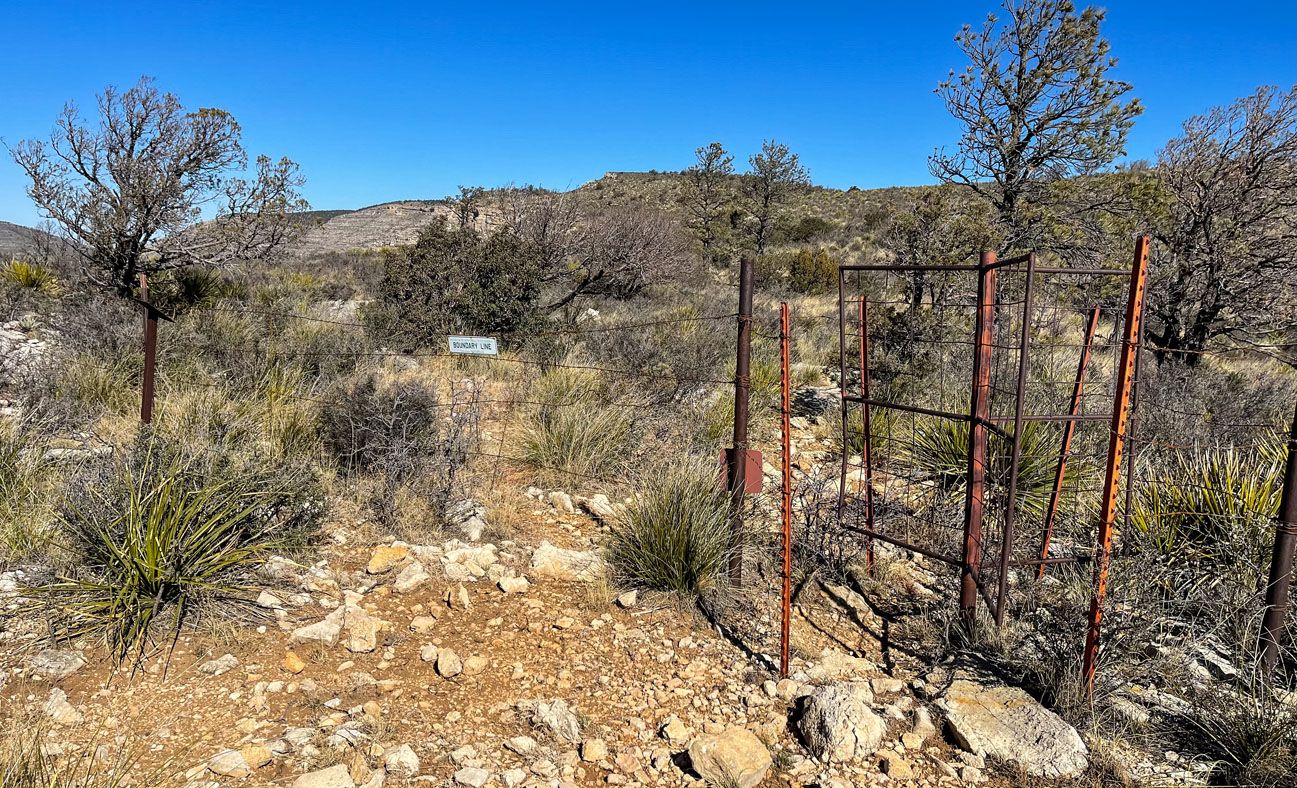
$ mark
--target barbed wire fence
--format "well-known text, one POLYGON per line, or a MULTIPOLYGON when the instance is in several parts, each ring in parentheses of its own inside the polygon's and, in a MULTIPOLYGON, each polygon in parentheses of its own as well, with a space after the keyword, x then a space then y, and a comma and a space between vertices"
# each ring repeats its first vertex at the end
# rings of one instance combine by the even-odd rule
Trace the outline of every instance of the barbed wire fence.
MULTIPOLYGON (((1231 551, 1236 547, 1221 535, 1247 521, 1255 534, 1279 538, 1249 554, 1248 577, 1261 577, 1235 605, 1252 617, 1233 629, 1261 631, 1261 660, 1272 670, 1284 638, 1297 510, 1291 445, 1274 419, 1247 419, 1177 404, 1163 381, 1157 399, 1147 393, 1160 368, 1146 342, 1135 342, 1129 387, 1130 434, 1121 439, 1127 461, 1112 480, 1113 406, 1127 386, 1120 380, 1129 308, 1120 289, 1095 283, 1131 272, 1046 269, 1027 257, 960 267, 844 266, 838 314, 755 316, 741 279, 738 311, 542 328, 495 335, 502 341, 548 338, 574 344, 594 338, 690 328, 736 335, 734 376, 519 354, 469 357, 429 347, 401 351, 369 346, 323 349, 282 347, 256 341, 223 352, 314 363, 445 359, 470 376, 494 369, 528 372, 504 387, 453 386, 448 406, 491 413, 495 431, 467 454, 493 464, 492 485, 505 462, 623 491, 636 484, 635 462, 584 471, 539 462, 515 449, 516 419, 523 411, 616 409, 638 417, 672 403, 699 409, 732 406, 734 431, 717 473, 731 491, 737 534, 745 509, 775 517, 783 543, 774 579, 781 610, 778 643, 757 644, 787 673, 793 549, 852 552, 839 538, 857 539, 869 563, 879 542, 959 568, 960 607, 967 616, 979 597, 996 622, 1034 615, 1042 581, 1093 582, 1103 612, 1102 566, 1115 560, 1111 640, 1137 632, 1132 591, 1130 560, 1143 560, 1150 545, 1171 555, 1176 545, 1164 540, 1211 537, 1231 551), (834 449, 840 456, 836 491, 819 484, 803 467, 793 474, 791 372, 795 325, 836 322, 839 330, 841 422, 834 449), (747 437, 746 412, 753 381, 746 364, 753 334, 779 355, 779 397, 761 402, 762 417, 778 415, 778 473, 748 455, 757 440, 747 437), (1186 474, 1206 453, 1209 460, 1263 457, 1262 493, 1231 477, 1232 486, 1201 482, 1186 474), (605 385, 566 398, 537 395, 536 378, 559 370, 599 377, 605 385), (1183 499, 1211 495, 1219 511, 1190 511, 1183 499), (1162 493, 1172 472, 1182 497, 1171 503, 1162 493), (989 269, 999 278, 988 306, 984 277, 989 269), (1158 529, 1177 518, 1189 524, 1169 536, 1158 529), (845 531, 810 534, 835 519, 845 531), (1106 521, 1116 547, 1095 529, 1106 521), (1210 435, 1195 435, 1194 424, 1211 424, 1210 435), (850 277, 856 297, 846 297, 850 277)), ((191 312, 305 324, 363 333, 373 328, 363 321, 225 303, 191 308, 191 312)), ((1184 600, 1222 586, 1222 575, 1173 566, 1168 558, 1159 612, 1183 614, 1184 600)), ((1288 346, 1254 344, 1197 352, 1202 362, 1292 364, 1288 346)), ((321 408, 349 404, 328 391, 279 391, 277 395, 321 408)), ((160 386, 225 387, 221 374, 180 378, 162 369, 160 386)), ((157 346, 147 346, 142 419, 151 419, 157 346)), ((1094 608, 1086 631, 1096 641, 1086 649, 1089 676, 1101 661, 1094 608)), ((168 317, 147 306, 146 342, 157 343, 157 321, 168 317)), ((743 582, 741 562, 731 572, 736 583, 743 582)))

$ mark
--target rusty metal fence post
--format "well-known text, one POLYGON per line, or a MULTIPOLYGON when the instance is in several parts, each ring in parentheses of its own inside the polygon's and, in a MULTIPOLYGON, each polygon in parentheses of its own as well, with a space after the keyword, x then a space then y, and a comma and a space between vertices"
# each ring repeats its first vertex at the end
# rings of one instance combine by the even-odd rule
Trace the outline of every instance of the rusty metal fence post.
POLYGON ((998 569, 999 574, 994 619, 997 626, 1002 626, 1007 606, 1008 577, 1015 523, 1018 491, 1018 484, 1027 378, 1029 369, 1031 321, 1033 304, 1036 257, 1034 252, 1027 257, 1026 277, 1019 345, 1019 356, 1008 481, 1008 485, 998 569))
POLYGON ((994 267, 997 258, 994 251, 983 251, 980 258, 978 274, 978 301, 975 332, 976 344, 973 362, 973 376, 969 418, 969 449, 959 605, 961 618, 970 623, 975 616, 981 563, 982 529, 987 461, 987 427, 989 422, 992 337, 996 296, 997 271, 994 267))
POLYGON ((1129 290, 1120 360, 1117 368, 1116 395, 1112 416, 1102 498, 1102 507, 1096 540, 1094 587, 1089 611, 1087 632, 1083 658, 1083 677, 1089 694, 1092 698, 1096 673, 1104 599, 1106 594, 1117 502, 1120 468, 1128 421, 1131 387, 1138 344, 1149 249, 1149 236, 1143 235, 1136 240, 1129 290))
POLYGON ((1278 515, 1271 567, 1265 597, 1265 605, 1260 642, 1261 650, 1261 664, 1264 675, 1269 677, 1277 664, 1290 602, 1294 555, 1297 550, 1297 409, 1295 411, 1287 446, 1287 456, 1282 499, 1278 515))
POLYGON ((158 325, 158 313, 149 300, 148 282, 147 275, 140 274, 139 298, 144 308, 144 363, 142 381, 140 419, 142 424, 150 425, 153 419, 158 325))
POLYGON ((738 586, 742 581, 743 504, 747 481, 748 451, 751 337, 754 284, 754 261, 746 255, 740 261, 738 327, 737 333, 736 368, 734 382, 734 408, 733 441, 727 460, 729 493, 731 497, 731 551, 729 571, 731 581, 738 586))
POLYGON ((787 302, 782 302, 780 308, 781 425, 781 452, 782 504, 781 508, 782 532, 781 646, 780 655, 780 676, 785 678, 789 675, 790 658, 792 543, 792 499, 793 495, 791 469, 791 391, 790 368, 790 314, 787 302))
POLYGON ((1037 580, 1042 579, 1045 574, 1054 523, 1059 505, 1069 456, 1082 401, 1086 376, 1101 312, 1101 307, 1097 304, 1093 307, 1088 321, 1069 406, 1068 418, 1064 423, 1060 446, 1060 450, 1050 497, 1044 518, 1042 542, 1040 552, 1041 561, 1037 570, 1037 580))
MULTIPOLYGON (((864 470, 863 491, 864 513, 866 528, 872 531, 875 526, 874 519, 872 445, 872 434, 870 404, 869 340, 867 300, 863 295, 859 298, 858 317, 860 335, 859 340, 860 390, 862 414, 862 462, 864 470)), ((866 568, 871 571, 874 566, 874 544, 872 538, 865 537, 865 554, 866 568)))

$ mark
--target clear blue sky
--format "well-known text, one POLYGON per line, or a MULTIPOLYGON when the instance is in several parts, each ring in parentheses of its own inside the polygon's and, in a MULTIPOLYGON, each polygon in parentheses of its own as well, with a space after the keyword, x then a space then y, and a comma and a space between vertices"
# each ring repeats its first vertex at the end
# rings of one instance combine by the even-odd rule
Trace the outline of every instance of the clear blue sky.
MULTIPOLYGON (((995 2, 822 3, 468 3, 252 2, 245 0, 158 3, 9 0, 3 13, 7 31, 0 75, 0 138, 10 145, 25 137, 47 135, 62 104, 72 98, 87 108, 104 84, 128 86, 147 73, 191 107, 214 106, 230 110, 244 127, 248 151, 299 160, 308 179, 306 195, 316 208, 354 208, 394 199, 443 197, 461 184, 534 183, 551 187, 574 186, 611 170, 677 169, 689 164, 693 148, 717 139, 743 158, 772 135, 802 154, 817 183, 837 187, 926 183, 926 156, 937 146, 953 142, 958 131, 931 90, 950 68, 963 65, 951 38, 963 22, 979 23, 995 2)), ((1249 92, 1261 83, 1297 83, 1297 6, 1289 2, 1140 2, 1113 0, 1104 30, 1121 62, 1119 70, 1147 106, 1130 140, 1130 157, 1149 159, 1185 117, 1249 92)), ((23 193, 22 176, 6 154, 0 162, 0 219, 31 224, 39 218, 23 193)))

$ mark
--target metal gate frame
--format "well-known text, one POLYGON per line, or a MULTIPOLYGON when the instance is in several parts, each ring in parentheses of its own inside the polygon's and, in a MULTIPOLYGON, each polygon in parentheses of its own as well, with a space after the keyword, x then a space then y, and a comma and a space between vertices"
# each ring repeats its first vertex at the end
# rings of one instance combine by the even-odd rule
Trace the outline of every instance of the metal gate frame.
POLYGON ((1079 421, 1109 421, 1110 431, 1102 492, 1102 511, 1095 529, 1094 578, 1082 672, 1089 686, 1093 685, 1104 599, 1106 593, 1121 463, 1130 411, 1131 387, 1139 342, 1149 248, 1148 235, 1136 239, 1131 270, 1040 267, 1035 252, 1000 260, 993 251, 983 251, 976 265, 874 264, 840 264, 838 278, 839 356, 842 446, 837 515, 842 527, 864 536, 868 548, 875 539, 960 568, 959 609, 966 623, 976 615, 977 595, 982 595, 997 625, 1002 625, 1008 605, 1008 568, 1031 566, 1039 577, 1049 564, 1080 563, 1081 557, 1048 557, 1048 547, 1058 488, 1064 474, 1072 432, 1079 421), (967 412, 948 411, 877 399, 870 391, 867 299, 862 295, 856 306, 859 335, 860 392, 848 392, 848 323, 847 274, 867 271, 890 273, 923 272, 975 274, 978 279, 972 379, 967 412), (870 413, 875 407, 964 422, 970 425, 961 555, 954 556, 892 536, 875 527, 870 413), (1098 318, 1097 307, 1090 317, 1069 413, 1025 414, 1025 393, 1030 361, 1032 304, 1038 276, 1079 275, 1128 278, 1129 285, 1111 415, 1078 413, 1078 402, 1098 318), (1040 558, 1011 561, 1018 491, 1017 486, 1023 425, 1035 421, 1061 422, 1065 428, 1040 558), (992 328, 996 316, 999 271, 1021 266, 1026 278, 1020 335, 1015 350, 1018 356, 1016 388, 1012 417, 990 415, 992 328), (1010 444, 1009 478, 994 595, 982 584, 981 541, 985 501, 988 434, 994 433, 1010 444), (862 408, 863 525, 845 523, 843 516, 847 493, 850 405, 862 408))

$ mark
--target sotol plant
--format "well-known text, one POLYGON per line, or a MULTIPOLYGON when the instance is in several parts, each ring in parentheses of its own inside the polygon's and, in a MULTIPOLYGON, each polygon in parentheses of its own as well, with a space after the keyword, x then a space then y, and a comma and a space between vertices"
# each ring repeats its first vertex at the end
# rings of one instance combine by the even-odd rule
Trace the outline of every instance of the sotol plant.
POLYGON ((715 465, 700 459, 685 459, 646 477, 645 485, 622 519, 612 529, 608 559, 621 581, 633 586, 695 596, 714 588, 723 578, 732 551, 728 509, 728 496, 720 486, 715 465))

